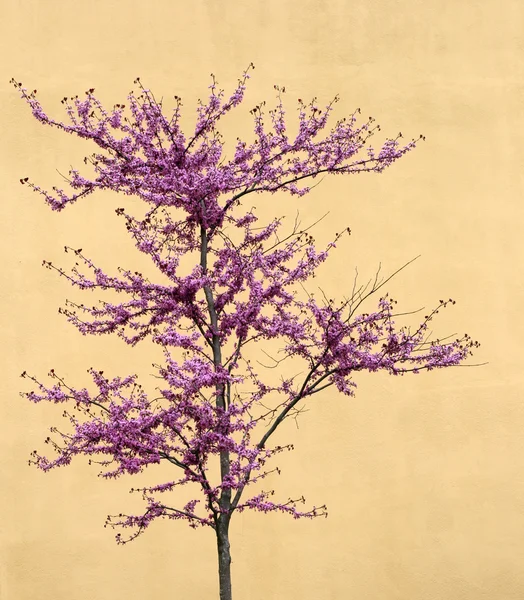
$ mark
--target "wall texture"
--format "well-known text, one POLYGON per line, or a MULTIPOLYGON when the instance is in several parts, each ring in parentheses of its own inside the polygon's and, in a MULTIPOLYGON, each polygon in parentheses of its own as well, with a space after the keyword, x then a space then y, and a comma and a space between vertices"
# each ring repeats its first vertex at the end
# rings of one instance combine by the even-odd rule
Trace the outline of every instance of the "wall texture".
MULTIPOLYGON (((443 333, 468 331, 483 344, 475 359, 488 365, 403 378, 360 377, 357 398, 349 400, 330 392, 312 402, 297 431, 292 423, 287 430, 297 449, 282 461, 281 490, 329 505, 329 520, 293 522, 279 516, 244 515, 233 526, 233 568, 236 599, 507 600, 524 598, 524 401, 522 394, 524 211, 524 4, 519 0, 402 0, 254 0, 176 0, 67 2, 63 0, 2 0, 0 91, 3 124, 0 145, 1 277, 3 380, 1 405, 0 594, 1 600, 129 600, 166 598, 196 600, 216 597, 215 550, 211 532, 194 532, 178 524, 159 525, 129 547, 116 547, 112 533, 102 527, 106 515, 132 507, 128 481, 106 483, 83 463, 45 475, 26 466, 29 452, 39 447, 61 411, 47 406, 31 406, 18 396, 23 369, 42 374, 57 366, 79 382, 90 365, 126 372, 145 368, 151 361, 146 349, 131 350, 110 339, 84 339, 56 313, 70 289, 40 265, 42 259, 60 260, 64 243, 83 247, 110 267, 135 256, 114 214, 117 199, 103 194, 55 215, 17 179, 27 176, 49 188, 87 152, 84 143, 38 125, 7 80, 13 76, 39 91, 40 99, 53 115, 61 116, 60 98, 94 87, 110 105, 124 100, 137 74, 160 96, 182 95, 189 114, 198 96, 205 95, 211 71, 228 90, 251 60, 256 66, 243 113, 263 99, 272 100, 274 83, 285 85, 291 113, 296 98, 317 95, 323 102, 340 93, 339 116, 358 107, 377 118, 386 134, 426 135, 427 141, 384 175, 327 179, 300 204, 304 221, 331 212, 317 230, 320 241, 346 223, 354 234, 323 271, 324 287, 338 291, 351 283, 355 266, 370 277, 380 261, 387 272, 420 253, 422 257, 392 283, 392 293, 409 310, 452 296, 458 304, 439 321, 443 333)), ((297 202, 258 197, 257 202, 267 214, 296 212, 297 202)))

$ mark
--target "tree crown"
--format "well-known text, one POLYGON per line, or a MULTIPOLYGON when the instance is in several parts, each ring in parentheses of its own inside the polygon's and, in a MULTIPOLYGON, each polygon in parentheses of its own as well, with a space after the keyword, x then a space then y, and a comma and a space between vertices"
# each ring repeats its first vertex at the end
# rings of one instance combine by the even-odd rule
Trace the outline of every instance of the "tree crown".
POLYGON ((75 256, 76 265, 68 271, 44 260, 44 264, 83 290, 113 290, 125 298, 121 303, 105 302, 90 306, 69 301, 60 310, 82 334, 116 333, 132 346, 148 337, 163 347, 165 363, 155 366, 161 381, 155 395, 146 393, 133 375, 108 379, 101 370, 89 369, 93 389, 73 387, 51 369, 52 385, 24 373, 37 387, 26 395, 30 400, 70 403, 76 411, 63 413, 72 426, 67 433, 52 427, 55 438, 46 440, 57 452, 52 459, 35 452, 32 461, 44 471, 70 463, 74 455, 85 455, 102 466, 103 478, 139 473, 150 465, 168 461, 178 473, 172 480, 140 490, 148 506, 143 514, 108 518, 108 525, 135 528, 131 540, 158 517, 187 520, 191 526, 206 525, 214 528, 235 510, 282 511, 296 518, 325 515, 325 506, 301 510, 299 500, 273 501, 273 491, 255 491, 250 497, 245 489, 278 470, 266 467, 269 458, 293 446, 271 445, 270 438, 283 421, 299 412, 302 401, 333 385, 346 396, 354 394, 353 372, 382 370, 395 375, 461 364, 477 343, 467 336, 452 340, 430 340, 428 326, 439 310, 454 301, 443 301, 414 328, 396 326, 395 301, 383 294, 372 313, 359 313, 362 303, 383 288, 389 279, 376 279, 339 301, 306 293, 303 283, 313 277, 346 230, 320 251, 297 219, 291 231, 282 234, 282 217, 261 225, 254 209, 242 204, 247 194, 285 192, 302 197, 311 190, 309 182, 323 174, 379 173, 416 146, 417 139, 401 146, 400 135, 374 150, 368 140, 379 129, 372 119, 359 123, 358 111, 339 121, 323 137, 337 97, 321 111, 316 102, 298 104, 298 133, 292 140, 288 137, 283 98, 284 89, 277 88, 277 102, 268 119, 261 104, 252 110, 255 140, 251 143, 237 140, 233 157, 227 161, 218 125, 224 115, 242 103, 251 66, 243 75, 232 95, 227 99, 213 77, 208 102, 199 104, 193 134, 185 136, 180 125, 182 101, 177 96, 171 117, 164 115, 162 104, 136 80, 140 92, 128 95, 128 111, 123 103, 107 110, 90 89, 83 98, 63 98, 69 123, 49 118, 33 93, 13 81, 38 121, 94 142, 100 150, 85 159, 95 172, 91 178, 71 168, 68 180, 72 192, 56 188, 49 192, 23 178, 56 211, 101 188, 140 197, 149 207, 144 217, 136 217, 124 208, 116 209, 138 249, 150 257, 165 281, 157 284, 141 273, 122 268, 112 276, 93 263, 80 249, 65 248, 75 256), (291 358, 303 364, 300 374, 283 376, 277 384, 249 360, 245 350, 252 341, 280 339, 282 356, 274 365, 291 358), (164 500, 176 487, 191 483, 200 488, 200 495, 179 509, 164 500), (221 469, 218 481, 211 480, 211 457, 219 456, 221 469), (184 272, 180 260, 194 255, 193 269, 184 272))

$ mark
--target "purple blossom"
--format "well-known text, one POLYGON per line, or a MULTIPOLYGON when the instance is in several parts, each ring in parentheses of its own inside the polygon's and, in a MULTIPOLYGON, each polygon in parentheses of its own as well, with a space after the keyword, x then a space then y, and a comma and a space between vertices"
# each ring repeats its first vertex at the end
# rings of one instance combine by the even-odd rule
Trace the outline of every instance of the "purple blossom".
POLYGON ((76 261, 69 271, 44 260, 44 264, 84 292, 96 290, 119 293, 121 302, 67 303, 60 311, 83 335, 117 334, 132 346, 148 338, 163 347, 164 363, 155 366, 160 383, 156 390, 145 391, 133 375, 108 379, 102 371, 90 369, 91 389, 73 387, 52 370, 49 385, 28 374, 36 389, 23 395, 35 403, 45 400, 68 405, 65 432, 53 427, 46 441, 55 452, 52 458, 33 452, 32 462, 45 471, 69 464, 74 456, 83 455, 100 467, 100 477, 111 478, 136 474, 165 461, 174 471, 169 480, 139 490, 147 507, 141 515, 108 517, 108 526, 132 529, 131 540, 159 518, 187 521, 191 527, 206 526, 215 529, 220 543, 234 511, 284 512, 295 518, 327 515, 325 506, 301 509, 303 499, 283 501, 258 485, 279 473, 274 456, 293 447, 274 445, 273 433, 285 421, 298 415, 305 401, 330 386, 351 397, 356 391, 355 372, 382 370, 394 375, 459 365, 477 344, 467 336, 443 341, 429 339, 428 327, 438 311, 454 301, 443 301, 415 327, 397 325, 393 301, 387 294, 379 298, 372 313, 359 312, 388 282, 376 280, 370 288, 355 290, 351 297, 340 302, 304 293, 303 284, 311 279, 349 228, 320 250, 308 230, 297 222, 287 229, 283 217, 261 225, 254 209, 243 203, 247 194, 285 192, 302 197, 310 191, 310 181, 323 174, 379 173, 416 146, 417 139, 401 145, 399 136, 386 140, 377 151, 368 142, 378 130, 372 119, 360 123, 357 111, 325 132, 338 97, 321 110, 314 99, 308 106, 299 99, 297 136, 289 140, 282 90, 277 87, 277 102, 267 120, 263 105, 253 108, 254 142, 237 141, 233 155, 228 161, 218 126, 223 116, 243 101, 249 68, 228 99, 213 79, 208 103, 199 103, 194 131, 186 136, 180 128, 181 100, 177 96, 171 117, 164 114, 162 104, 138 81, 139 93, 131 92, 125 104, 106 110, 89 89, 83 99, 63 99, 69 123, 55 120, 44 113, 35 93, 15 84, 39 121, 95 143, 100 149, 85 160, 95 172, 91 178, 72 168, 68 181, 72 192, 54 188, 52 194, 28 183, 56 211, 101 188, 139 197, 148 205, 144 217, 132 216, 124 206, 116 210, 138 250, 150 257, 159 272, 158 282, 125 267, 110 275, 79 249, 64 248, 76 261), (279 357, 266 357, 270 367, 280 369, 281 379, 276 385, 269 369, 252 365, 246 349, 269 338, 282 342, 279 357), (193 487, 196 497, 180 508, 170 506, 180 485, 193 487), (188 272, 180 264, 190 256, 195 263, 188 272), (220 475, 211 467, 220 464, 220 475))

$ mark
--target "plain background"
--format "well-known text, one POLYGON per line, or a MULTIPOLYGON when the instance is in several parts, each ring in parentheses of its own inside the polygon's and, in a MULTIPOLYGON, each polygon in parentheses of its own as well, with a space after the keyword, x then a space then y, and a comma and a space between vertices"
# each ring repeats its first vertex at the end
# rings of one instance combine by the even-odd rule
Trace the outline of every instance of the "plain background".
MULTIPOLYGON (((63 115, 60 99, 94 87, 108 106, 124 101, 137 74, 159 97, 183 96, 186 120, 191 123, 197 97, 206 95, 212 71, 228 91, 251 60, 256 64, 246 100, 228 123, 228 134, 249 134, 249 109, 262 100, 274 100, 273 84, 285 85, 289 118, 294 119, 297 98, 318 97, 323 104, 339 93, 338 118, 358 108, 380 121, 385 135, 426 136, 427 142, 382 175, 328 178, 300 203, 305 223, 330 211, 316 232, 321 243, 344 225, 354 232, 322 272, 324 287, 340 294, 351 284, 356 266, 364 279, 372 275, 380 262, 387 273, 420 253, 422 257, 392 283, 391 292, 405 310, 431 306, 441 298, 453 297, 458 305, 442 313, 437 333, 469 332, 483 343, 474 361, 488 364, 409 377, 361 376, 356 398, 348 400, 330 391, 310 404, 297 429, 291 422, 281 438, 295 443, 296 451, 282 459, 283 474, 276 483, 283 496, 304 494, 312 504, 328 503, 329 519, 295 522, 283 516, 244 515, 234 521, 232 536, 234 591, 237 600, 331 600, 364 598, 368 600, 514 600, 524 598, 524 404, 522 396, 523 283, 524 99, 524 4, 519 0, 384 0, 129 1, 2 0, 0 91, 3 127, 0 143, 2 394, 1 404, 0 593, 1 600, 129 600, 166 598, 193 600, 218 597, 213 533, 193 531, 181 524, 159 524, 133 544, 117 548, 111 531, 102 527, 107 514, 132 510, 135 500, 126 492, 135 481, 104 482, 82 461, 47 475, 26 466, 30 451, 43 446, 49 425, 60 423, 61 407, 33 406, 17 395, 24 386, 19 374, 25 369, 42 377, 53 367, 81 385, 91 365, 122 374, 138 370, 147 377, 152 354, 146 346, 132 351, 118 340, 83 338, 56 311, 71 292, 65 282, 40 266, 42 259, 66 262, 61 249, 66 243, 80 248, 108 269, 141 263, 113 211, 123 199, 102 193, 56 214, 17 180, 26 176, 48 188, 92 150, 87 143, 39 125, 8 81, 13 76, 38 93, 46 111, 59 118, 63 115)), ((257 196, 256 202, 265 214, 294 214, 300 204, 288 197, 257 196)))

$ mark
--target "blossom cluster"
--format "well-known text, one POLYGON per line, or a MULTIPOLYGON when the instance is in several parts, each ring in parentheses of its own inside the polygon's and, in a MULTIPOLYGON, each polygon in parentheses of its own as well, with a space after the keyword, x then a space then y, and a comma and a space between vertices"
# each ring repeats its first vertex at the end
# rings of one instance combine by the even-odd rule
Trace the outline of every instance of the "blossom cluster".
POLYGON ((33 402, 48 401, 66 404, 67 432, 52 428, 54 437, 46 440, 56 452, 52 459, 35 452, 31 461, 44 471, 69 464, 74 456, 83 455, 101 466, 101 477, 139 474, 151 465, 163 462, 173 465, 173 479, 140 490, 147 506, 143 514, 108 517, 108 525, 133 528, 135 537, 157 518, 177 519, 214 528, 236 510, 281 511, 297 518, 326 515, 325 506, 302 510, 299 506, 303 499, 280 501, 256 484, 280 470, 267 464, 277 454, 293 447, 273 444, 273 434, 283 421, 297 415, 306 399, 331 386, 347 396, 355 393, 355 372, 382 370, 395 375, 458 365, 477 344, 467 336, 451 340, 430 340, 428 326, 439 310, 454 301, 443 301, 414 328, 397 325, 393 299, 383 294, 372 313, 359 313, 362 303, 378 293, 386 282, 376 280, 370 288, 356 290, 340 302, 303 293, 302 288, 332 251, 346 230, 320 250, 310 234, 298 221, 286 232, 283 217, 261 225, 254 208, 245 208, 244 197, 250 193, 279 192, 302 196, 310 192, 309 182, 322 174, 379 173, 416 146, 416 139, 401 146, 401 136, 386 140, 379 150, 371 148, 368 140, 379 129, 371 119, 360 123, 357 111, 325 133, 336 99, 321 110, 314 99, 308 106, 299 99, 297 135, 289 138, 282 89, 277 87, 277 103, 267 119, 262 105, 253 108, 254 142, 237 141, 232 159, 225 159, 225 144, 218 129, 221 118, 243 101, 250 68, 228 99, 212 80, 208 102, 199 104, 194 131, 185 136, 180 125, 182 101, 176 96, 172 116, 165 116, 161 102, 136 79, 141 92, 128 94, 128 108, 120 103, 108 111, 89 89, 83 98, 63 99, 69 122, 56 121, 45 113, 35 94, 14 82, 38 121, 94 142, 100 150, 85 160, 95 173, 90 177, 72 168, 68 179, 72 192, 56 188, 49 192, 23 178, 56 211, 101 188, 140 197, 148 207, 140 218, 124 207, 116 209, 137 249, 150 257, 159 274, 158 283, 141 273, 122 267, 110 275, 80 249, 64 248, 76 261, 71 270, 43 261, 78 289, 109 291, 122 296, 122 302, 100 301, 94 305, 68 301, 60 311, 83 335, 117 334, 132 346, 148 338, 163 348, 165 363, 156 366, 161 385, 148 394, 133 375, 108 379, 101 370, 89 369, 93 388, 75 388, 52 370, 49 385, 24 372, 36 387, 25 395, 33 402), (282 359, 302 362, 300 374, 284 373, 277 385, 264 369, 255 369, 248 356, 253 342, 280 340, 282 359), (167 500, 181 486, 194 485, 200 494, 178 509, 167 500), (190 269, 181 267, 191 257, 195 262, 190 269), (218 480, 212 465, 221 465, 218 480))

